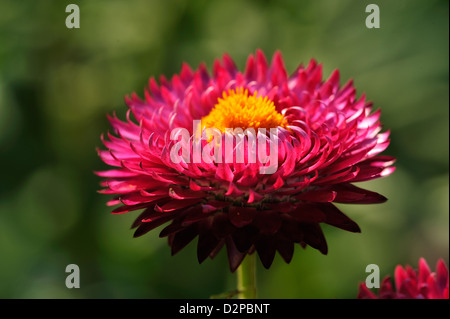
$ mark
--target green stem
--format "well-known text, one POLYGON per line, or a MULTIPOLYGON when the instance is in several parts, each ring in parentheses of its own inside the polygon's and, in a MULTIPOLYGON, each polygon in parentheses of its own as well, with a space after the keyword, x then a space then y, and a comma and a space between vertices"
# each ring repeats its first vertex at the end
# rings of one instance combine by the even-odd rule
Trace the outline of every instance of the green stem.
POLYGON ((256 253, 246 256, 237 270, 237 279, 238 299, 256 299, 256 253))

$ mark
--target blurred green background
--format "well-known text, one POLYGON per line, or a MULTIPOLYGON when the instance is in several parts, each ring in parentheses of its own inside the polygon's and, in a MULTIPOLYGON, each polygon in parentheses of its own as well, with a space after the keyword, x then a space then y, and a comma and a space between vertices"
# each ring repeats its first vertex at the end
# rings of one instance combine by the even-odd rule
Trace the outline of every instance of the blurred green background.
POLYGON ((342 205, 344 211, 361 225, 362 234, 354 234, 323 226, 330 247, 327 257, 310 248, 297 248, 291 265, 286 265, 278 255, 271 269, 258 268, 259 296, 263 298, 355 298, 359 282, 366 280, 365 266, 372 263, 380 265, 381 276, 392 274, 396 264, 417 264, 419 257, 425 257, 433 268, 441 256, 448 264, 449 246, 449 39, 449 2, 445 0, 351 1, 347 0, 285 1, 155 1, 132 0, 60 1, 10 1, 0 0, 0 158, 1 164, 0 203, 0 298, 206 298, 235 288, 235 276, 229 272, 224 252, 198 266, 194 243, 172 258, 166 240, 158 238, 158 230, 134 240, 129 226, 138 214, 111 215, 105 203, 109 197, 97 193, 100 179, 92 171, 107 168, 97 156, 96 147, 101 146, 100 134, 110 128, 105 114, 115 111, 122 117, 126 111, 123 96, 136 91, 141 97, 149 76, 176 74, 184 61, 195 67, 204 60, 210 69, 214 59, 227 51, 242 70, 249 54, 261 47, 270 58, 277 48, 282 51, 289 72, 314 57, 323 64, 325 78, 336 68, 340 69, 343 83, 353 77, 359 95, 364 92, 381 109, 383 126, 392 130, 392 143, 385 153, 398 157, 397 170, 391 177, 366 183, 368 188, 380 192, 389 198, 387 203, 379 205, 342 205), (67 29, 65 7, 72 2, 78 4, 81 12, 81 29, 67 29), (65 267, 73 262, 81 268, 81 289, 67 289, 65 267), (380 6, 381 29, 367 29, 365 8, 371 2, 380 6))

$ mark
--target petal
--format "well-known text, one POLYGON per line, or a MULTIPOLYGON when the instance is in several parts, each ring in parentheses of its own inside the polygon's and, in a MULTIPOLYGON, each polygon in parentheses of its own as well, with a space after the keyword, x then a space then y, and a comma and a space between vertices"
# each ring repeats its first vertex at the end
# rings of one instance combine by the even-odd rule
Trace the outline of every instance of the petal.
POLYGON ((117 208, 112 211, 111 213, 114 214, 121 214, 136 210, 144 208, 146 208, 151 204, 146 203, 142 203, 144 204, 141 204, 130 206, 125 205, 117 208))
POLYGON ((258 228, 261 234, 270 235, 274 235, 279 229, 281 227, 282 221, 279 214, 274 212, 268 211, 259 211, 256 215, 254 220, 253 225, 258 228))
POLYGON ((289 240, 295 243, 299 243, 303 241, 303 231, 301 227, 301 223, 297 222, 294 218, 289 215, 285 214, 286 215, 282 215, 283 219, 283 222, 281 228, 280 226, 279 234, 281 234, 289 240))
POLYGON ((210 232, 205 232, 207 233, 200 233, 199 236, 197 248, 197 252, 198 262, 201 263, 210 255, 219 244, 219 239, 210 232))
POLYGON ((447 287, 448 289, 449 281, 449 275, 448 268, 447 268, 443 259, 439 259, 438 263, 437 264, 437 268, 436 272, 437 276, 437 282, 439 289, 443 290, 447 287))
POLYGON ((360 283, 358 292, 357 299, 378 299, 376 295, 371 291, 370 291, 364 283, 360 283))
POLYGON ((173 200, 161 206, 156 205, 156 209, 161 212, 170 212, 183 209, 196 204, 200 202, 202 200, 200 199, 190 199, 186 200, 173 200))
POLYGON ((290 212, 289 211, 289 216, 293 217, 296 220, 300 222, 316 223, 325 222, 326 220, 326 214, 321 211, 319 207, 313 204, 309 204, 305 203, 305 204, 298 205, 295 209, 290 212))
POLYGON ((258 254, 263 265, 266 269, 269 269, 272 263, 276 253, 276 248, 275 244, 271 238, 269 237, 263 236, 258 239, 255 243, 255 247, 258 254))
POLYGON ((303 241, 310 246, 318 250, 323 254, 326 255, 328 251, 326 240, 320 227, 318 224, 312 224, 302 223, 301 226, 302 229, 304 234, 303 241))
POLYGON ((405 270, 402 266, 398 265, 395 269, 395 283, 397 291, 399 291, 401 287, 403 282, 408 279, 408 278, 407 274, 405 270))
POLYGON ((257 213, 256 208, 248 207, 239 207, 233 206, 229 208, 229 211, 228 216, 230 221, 234 226, 238 227, 242 227, 252 223, 254 218, 257 213))
POLYGON ((425 285, 429 276, 431 273, 430 269, 425 259, 424 258, 420 258, 419 261, 419 277, 418 275, 419 286, 425 285))
POLYGON ((172 235, 169 235, 169 240, 171 236, 172 237, 171 244, 171 251, 172 255, 174 255, 182 249, 194 239, 198 234, 198 229, 197 224, 193 225, 188 227, 172 235))
POLYGON ((246 253, 243 253, 238 250, 235 245, 233 240, 231 238, 227 238, 226 241, 226 245, 228 258, 230 269, 231 272, 234 273, 246 255, 246 253))
POLYGON ((348 183, 342 183, 344 184, 339 184, 330 188, 335 192, 336 192, 336 196, 333 202, 344 203, 361 204, 382 203, 388 200, 383 196, 375 192, 370 191, 360 188, 348 183))
POLYGON ((285 262, 289 264, 293 256, 294 252, 294 243, 283 236, 284 237, 279 236, 276 241, 276 248, 279 253, 284 260, 285 262))
POLYGON ((417 297, 418 293, 418 291, 416 283, 412 279, 408 278, 402 282, 400 287, 398 290, 399 294, 400 294, 405 298, 410 299, 414 299, 417 297))
POLYGON ((330 203, 331 204, 326 204, 320 204, 319 208, 326 216, 325 223, 330 225, 347 231, 354 232, 362 232, 357 224, 338 209, 337 207, 330 203))
POLYGON ((156 228, 160 226, 173 219, 175 217, 172 215, 168 215, 161 217, 154 220, 150 220, 146 222, 141 223, 141 224, 136 230, 133 236, 134 238, 139 237, 156 228))
POLYGON ((211 225, 211 229, 215 236, 221 239, 228 237, 236 230, 236 228, 230 221, 227 213, 216 213, 213 217, 213 221, 211 225))
POLYGON ((168 192, 170 197, 181 200, 186 199, 202 198, 206 196, 207 194, 201 191, 192 191, 188 189, 179 187, 171 187, 168 192))
POLYGON ((334 201, 335 198, 337 193, 335 191, 327 190, 311 190, 313 191, 308 191, 300 194, 300 195, 295 196, 296 199, 314 202, 330 202, 334 201))
POLYGON ((259 232, 256 228, 250 225, 248 225, 241 228, 239 228, 232 234, 232 238, 235 245, 238 251, 242 253, 244 253, 248 251, 254 243, 256 239, 259 232))
POLYGON ((382 299, 394 299, 396 296, 396 294, 393 287, 391 283, 391 280, 389 276, 387 276, 382 280, 379 292, 379 297, 382 299))

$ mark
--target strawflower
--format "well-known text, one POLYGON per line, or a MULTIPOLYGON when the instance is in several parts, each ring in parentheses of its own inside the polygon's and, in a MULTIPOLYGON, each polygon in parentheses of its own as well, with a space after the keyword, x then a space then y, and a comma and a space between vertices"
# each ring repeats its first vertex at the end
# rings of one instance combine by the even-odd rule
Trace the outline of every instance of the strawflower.
POLYGON ((247 255, 256 252, 265 268, 270 268, 277 251, 288 264, 292 259, 295 245, 310 246, 327 255, 328 247, 320 225, 324 223, 351 232, 360 232, 359 226, 332 203, 368 204, 385 202, 386 198, 380 194, 358 187, 352 184, 390 175, 394 170, 394 157, 378 155, 389 146, 389 131, 381 132, 380 111, 373 111, 364 94, 358 99, 352 80, 341 86, 339 80, 339 71, 335 70, 325 82, 322 78, 322 66, 312 59, 306 67, 301 65, 289 76, 286 72, 281 54, 277 51, 269 64, 261 51, 249 56, 244 72, 240 72, 230 57, 225 54, 222 60, 215 60, 211 75, 203 63, 194 71, 185 63, 180 72, 169 80, 161 76, 158 84, 154 78, 150 79, 143 99, 133 94, 125 100, 129 108, 126 121, 119 120, 115 115, 108 117, 115 132, 101 138, 107 150, 99 150, 100 157, 111 169, 96 173, 104 179, 102 193, 115 195, 108 205, 121 205, 113 210, 114 215, 143 209, 133 225, 136 238, 168 222, 159 237, 167 237, 172 254, 176 254, 198 236, 197 255, 200 264, 208 257, 212 258, 225 246, 230 268, 233 273, 247 255), (226 147, 226 138, 231 138, 232 147, 226 147), (190 134, 183 140, 182 132, 190 134))
POLYGON ((365 283, 360 284, 357 298, 360 299, 449 299, 449 275, 447 267, 442 259, 438 261, 435 272, 431 272, 429 266, 424 258, 420 258, 418 270, 414 270, 411 266, 407 265, 406 267, 399 265, 396 267, 394 277, 395 287, 392 285, 390 275, 384 278, 378 291, 378 295, 368 289, 365 283))

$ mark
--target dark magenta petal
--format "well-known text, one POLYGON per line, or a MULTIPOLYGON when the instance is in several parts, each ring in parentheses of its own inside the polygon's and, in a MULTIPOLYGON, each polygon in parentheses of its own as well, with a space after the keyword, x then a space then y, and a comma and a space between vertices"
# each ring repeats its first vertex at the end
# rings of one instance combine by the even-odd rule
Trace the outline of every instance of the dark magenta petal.
POLYGON ((136 230, 133 236, 134 237, 138 237, 143 235, 157 227, 158 227, 173 219, 173 215, 169 215, 167 216, 161 217, 154 220, 149 220, 146 222, 141 223, 136 230))
POLYGON ((238 267, 239 266, 246 255, 246 253, 240 252, 236 247, 233 240, 231 238, 227 238, 226 240, 226 244, 228 259, 231 273, 235 272, 238 267))
POLYGON ((294 209, 289 212, 289 216, 300 222, 316 223, 325 222, 326 220, 326 215, 320 209, 320 208, 315 205, 309 204, 304 203, 299 205, 294 209))
POLYGON ((184 229, 186 228, 184 226, 183 228, 181 221, 175 221, 175 219, 172 223, 167 226, 160 232, 159 237, 165 237, 175 233, 184 229))
POLYGON ((393 287, 391 283, 391 280, 389 276, 386 276, 382 281, 381 283, 379 292, 380 298, 385 299, 391 299, 395 297, 395 292, 393 287))
POLYGON ((156 196, 142 196, 140 192, 139 193, 135 193, 127 194, 124 195, 119 197, 120 202, 127 206, 131 206, 143 204, 147 203, 148 205, 151 203, 158 203, 161 199, 165 199, 168 198, 167 194, 156 196))
POLYGON ((436 272, 437 276, 437 282, 439 289, 444 290, 447 285, 448 288, 449 282, 449 274, 448 269, 442 259, 439 259, 438 264, 437 262, 437 268, 436 272))
POLYGON ((281 226, 282 222, 280 215, 278 213, 270 211, 259 211, 256 215, 253 224, 256 228, 258 228, 261 234, 269 235, 273 235, 278 231, 281 226))
POLYGON ((197 252, 198 262, 201 263, 213 252, 215 248, 219 245, 220 241, 215 235, 210 232, 205 232, 207 233, 200 233, 199 236, 197 248, 197 252))
POLYGON ((256 208, 250 207, 237 207, 233 206, 229 208, 229 214, 228 212, 229 219, 234 226, 238 227, 242 227, 252 223, 255 216, 258 212, 257 212, 256 208))
POLYGON ((403 282, 408 278, 407 274, 405 270, 402 266, 398 265, 395 269, 395 277, 394 275, 395 281, 395 285, 397 290, 399 290, 403 282))
MULTIPOLYGON (((395 269, 395 288, 392 286, 389 275, 385 277, 378 292, 380 299, 448 299, 449 284, 448 279, 448 271, 446 266, 442 259, 439 260, 436 269, 436 273, 432 272, 424 258, 420 258, 418 270, 415 269, 408 265, 404 266, 398 265, 395 269)), ((358 298, 360 298, 360 294, 358 294, 358 298)))
POLYGON ((169 240, 171 241, 170 245, 172 249, 171 251, 172 255, 174 255, 182 249, 194 239, 198 234, 198 228, 196 224, 193 225, 188 227, 174 234, 169 235, 169 240))
POLYGON ((370 291, 364 283, 360 283, 358 292, 357 299, 378 299, 376 295, 371 291, 370 291))
POLYGON ((141 204, 129 206, 125 205, 117 208, 112 211, 112 214, 120 214, 125 213, 136 210, 148 207, 150 205, 147 203, 143 203, 141 204))
POLYGON ((361 232, 359 226, 352 220, 343 213, 335 206, 332 204, 321 204, 320 209, 326 216, 325 223, 326 223, 332 226, 340 228, 347 231, 354 232, 361 232))
POLYGON ((311 190, 313 191, 308 191, 300 194, 300 195, 295 196, 296 199, 314 202, 330 202, 334 201, 336 197, 336 193, 335 191, 327 190, 311 190))
POLYGON ((190 199, 188 200, 174 200, 167 203, 161 206, 156 206, 156 209, 161 212, 170 212, 183 209, 187 207, 193 206, 201 201, 201 199, 190 199))
POLYGON ((419 285, 422 285, 421 286, 426 284, 429 276, 430 276, 431 272, 429 267, 425 259, 424 258, 420 258, 419 261, 419 275, 418 277, 419 285))
POLYGON ((258 229, 250 225, 249 225, 242 228, 238 228, 232 235, 232 238, 235 245, 238 250, 239 251, 243 253, 248 251, 254 243, 259 233, 258 229))
POLYGON ((236 230, 236 227, 231 223, 229 219, 228 214, 224 213, 218 213, 213 215, 213 221, 211 227, 212 232, 219 238, 223 238, 228 237, 236 230))
POLYGON ((276 248, 279 253, 286 263, 290 263, 292 259, 294 251, 294 243, 290 240, 288 238, 279 236, 276 241, 276 248))
POLYGON ((208 257, 213 260, 222 249, 225 244, 225 240, 221 239, 218 244, 211 252, 208 257))
POLYGON ((196 223, 205 219, 209 217, 209 215, 204 213, 203 213, 201 209, 197 209, 199 210, 194 210, 188 213, 184 219, 181 225, 185 227, 192 224, 196 223))
POLYGON ((415 281, 409 278, 407 278, 402 282, 400 287, 398 288, 397 288, 399 293, 403 295, 405 298, 412 299, 416 298, 419 292, 417 288, 417 285, 415 281))
POLYGON ((280 234, 287 238, 294 243, 299 243, 303 241, 303 231, 301 227, 301 223, 289 215, 286 214, 282 216, 283 218, 283 222, 281 227, 279 231, 280 234))
POLYGON ((155 217, 156 212, 154 210, 154 206, 151 206, 146 209, 136 218, 131 227, 131 229, 133 229, 137 227, 141 224, 142 224, 142 220, 147 219, 153 217, 155 217))
POLYGON ((323 254, 326 255, 328 251, 326 240, 320 227, 318 224, 314 224, 302 223, 301 226, 303 233, 304 233, 303 240, 305 243, 318 250, 323 254))
POLYGON ((331 187, 332 191, 336 192, 336 196, 334 202, 343 203, 362 204, 381 203, 386 202, 387 198, 375 192, 369 191, 355 186, 348 183, 343 184, 339 184, 331 187))
POLYGON ((274 259, 276 252, 276 245, 272 239, 270 237, 262 236, 255 243, 255 247, 258 254, 263 265, 266 269, 269 269, 274 259))
POLYGON ((186 199, 204 198, 207 194, 201 191, 192 191, 188 189, 177 187, 173 187, 169 189, 169 194, 172 198, 181 200, 186 199))
POLYGON ((433 272, 428 278, 427 283, 429 296, 429 299, 438 299, 442 298, 442 294, 439 288, 437 283, 435 274, 433 272))

